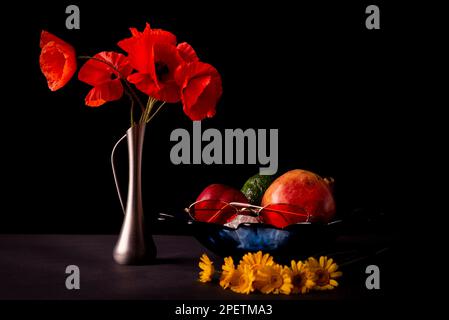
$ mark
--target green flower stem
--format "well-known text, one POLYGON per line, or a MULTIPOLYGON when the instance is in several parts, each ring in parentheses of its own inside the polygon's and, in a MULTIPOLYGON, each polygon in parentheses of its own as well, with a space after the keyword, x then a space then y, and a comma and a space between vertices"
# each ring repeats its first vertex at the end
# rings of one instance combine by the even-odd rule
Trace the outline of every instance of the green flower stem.
POLYGON ((155 112, 151 115, 151 113, 154 108, 159 101, 156 99, 152 97, 149 97, 145 111, 141 118, 141 123, 147 123, 157 114, 160 109, 165 103, 166 102, 162 102, 161 104, 155 112))
POLYGON ((147 123, 149 123, 156 115, 161 109, 165 104, 167 102, 162 102, 160 105, 153 114, 146 122, 147 123))
POLYGON ((153 98, 149 96, 145 109, 141 116, 140 121, 140 123, 146 123, 147 114, 150 112, 153 107, 154 103, 154 99, 153 98))
POLYGON ((131 100, 130 116, 131 120, 131 127, 135 126, 134 125, 133 115, 134 111, 134 100, 131 100))

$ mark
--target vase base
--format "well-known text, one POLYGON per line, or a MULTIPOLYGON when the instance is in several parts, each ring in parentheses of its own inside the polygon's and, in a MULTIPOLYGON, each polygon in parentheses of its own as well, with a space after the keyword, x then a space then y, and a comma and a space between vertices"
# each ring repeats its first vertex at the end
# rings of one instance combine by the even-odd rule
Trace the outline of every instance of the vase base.
POLYGON ((154 248, 145 253, 136 255, 131 252, 125 252, 121 253, 114 250, 113 255, 114 260, 117 264, 124 265, 144 265, 153 264, 156 260, 157 253, 156 251, 156 247, 153 245, 154 248))

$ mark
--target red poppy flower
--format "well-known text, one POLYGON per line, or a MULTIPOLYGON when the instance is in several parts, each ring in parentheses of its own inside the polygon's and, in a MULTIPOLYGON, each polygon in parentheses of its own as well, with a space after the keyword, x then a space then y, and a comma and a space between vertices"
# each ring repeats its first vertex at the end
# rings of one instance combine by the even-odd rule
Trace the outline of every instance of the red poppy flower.
POLYGON ((181 97, 185 114, 193 121, 201 120, 207 117, 214 117, 216 110, 216 105, 222 93, 222 87, 221 78, 217 70, 212 66, 206 63, 195 61, 196 62, 187 63, 179 67, 175 75, 176 80, 181 89, 181 97))
POLYGON ((184 42, 179 44, 178 44, 177 48, 180 55, 185 62, 192 62, 199 61, 199 59, 194 50, 188 43, 184 42))
POLYGON ((47 83, 50 90, 55 91, 61 88, 69 81, 76 71, 77 66, 76 63, 76 55, 73 47, 59 38, 46 31, 41 32, 40 44, 41 52, 39 60, 41 70, 47 80, 47 83))
POLYGON ((120 99, 122 97, 124 90, 121 80, 122 76, 125 80, 132 72, 132 68, 127 57, 122 54, 113 52, 100 52, 93 57, 105 62, 103 62, 93 59, 88 60, 81 68, 78 75, 79 80, 95 87, 86 95, 85 102, 87 106, 96 107, 100 106, 106 102, 120 99))
MULTIPOLYGON (((135 28, 131 28, 132 37, 123 40, 118 43, 118 46, 127 52, 131 65, 138 71, 128 77, 128 81, 136 85, 138 89, 152 97, 162 101, 173 103, 180 101, 180 89, 174 78, 175 71, 184 61, 183 57, 176 46, 176 37, 169 32, 158 29, 151 29, 150 25, 147 23, 143 32, 139 32, 135 28)), ((192 53, 185 47, 185 56, 191 57, 192 53)))

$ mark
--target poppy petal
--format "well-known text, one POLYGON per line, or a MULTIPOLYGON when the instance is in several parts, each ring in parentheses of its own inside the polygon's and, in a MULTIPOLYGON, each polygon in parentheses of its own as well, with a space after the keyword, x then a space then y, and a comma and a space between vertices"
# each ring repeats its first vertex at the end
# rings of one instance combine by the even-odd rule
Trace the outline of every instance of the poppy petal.
POLYGON ((181 97, 183 104, 183 109, 186 115, 192 120, 201 120, 207 117, 211 117, 215 115, 215 111, 216 105, 222 93, 222 89, 221 78, 217 70, 212 66, 208 64, 200 62, 194 62, 183 65, 176 71, 175 78, 178 84, 181 88, 181 97))
POLYGON ((100 52, 94 56, 95 59, 90 59, 83 65, 78 74, 78 79, 90 85, 95 86, 111 80, 114 76, 118 77, 121 75, 126 78, 132 71, 132 68, 127 57, 122 54, 113 52, 100 52), (120 74, 115 71, 114 68, 118 70, 120 74), (115 67, 113 68, 107 64, 109 64, 115 67), (101 60, 105 62, 103 62, 96 60, 97 59, 101 60))
POLYGON ((124 39, 118 42, 118 46, 126 52, 127 52, 132 66, 140 72, 149 73, 155 78, 154 64, 154 60, 153 45, 156 43, 163 43, 175 46, 176 44, 176 36, 169 32, 161 29, 151 29, 149 24, 147 23, 143 33, 134 28, 130 28, 132 37, 124 39))
POLYGON ((154 42, 170 44, 175 46, 177 41, 176 36, 170 32, 160 29, 152 29, 150 34, 153 39, 154 42))
POLYGON ((213 82, 213 77, 210 86, 207 86, 206 88, 198 98, 195 104, 189 105, 184 103, 183 109, 185 113, 192 121, 201 120, 207 117, 210 118, 214 116, 216 112, 216 105, 221 95, 221 82, 219 86, 213 82))
POLYGON ((136 28, 130 28, 130 31, 132 35, 132 37, 138 37, 144 35, 149 35, 154 38, 154 41, 161 42, 170 43, 168 44, 176 45, 177 40, 175 35, 170 32, 160 29, 151 29, 150 25, 147 21, 145 28, 143 32, 138 31, 136 28))
POLYGON ((72 77, 76 71, 77 66, 76 63, 76 56, 74 48, 70 45, 57 37, 43 30, 41 33, 40 45, 42 50, 39 59, 40 69, 46 78, 48 86, 52 91, 58 90, 66 84, 72 77))
POLYGON ((59 45, 66 46, 70 46, 70 45, 58 37, 44 30, 41 31, 40 42, 40 47, 41 49, 50 42, 52 41, 59 45))
POLYGON ((152 79, 149 74, 141 73, 137 72, 130 75, 127 79, 130 83, 132 83, 142 92, 148 95, 151 95, 152 91, 152 87, 156 86, 156 85, 152 79))
POLYGON ((162 101, 170 103, 175 103, 181 100, 180 91, 180 89, 176 82, 173 80, 165 82, 159 84, 159 89, 155 89, 155 87, 150 88, 150 95, 156 99, 162 101))
POLYGON ((192 46, 185 42, 178 44, 177 48, 180 55, 185 62, 192 62, 199 61, 199 59, 197 55, 192 46))
POLYGON ((180 88, 174 79, 176 70, 184 62, 180 55, 176 46, 163 42, 158 42, 154 44, 154 58, 153 65, 155 69, 155 73, 152 77, 153 81, 156 85, 150 89, 152 97, 165 102, 174 103, 180 101, 180 88))
POLYGON ((204 91, 211 81, 211 76, 202 76, 191 79, 186 87, 183 91, 183 100, 185 104, 190 105, 194 105, 197 101, 199 97, 204 91))
POLYGON ((119 47, 128 53, 128 57, 132 67, 141 72, 146 73, 150 73, 155 74, 154 67, 151 63, 151 61, 154 61, 153 43, 149 39, 149 35, 141 35, 119 41, 118 44, 119 47))
POLYGON ((87 95, 85 99, 85 105, 92 107, 96 107, 100 106, 109 101, 117 100, 121 98, 124 90, 120 80, 116 78, 116 80, 109 81, 94 87, 90 91, 87 95))
POLYGON ((102 52, 98 54, 98 58, 99 58, 108 62, 114 66, 119 71, 122 76, 126 78, 131 73, 133 69, 130 63, 128 58, 125 55, 118 53, 110 51, 106 51, 108 52, 102 52))
POLYGON ((112 69, 101 62, 90 59, 83 65, 78 73, 78 79, 81 81, 93 86, 99 85, 103 83, 111 80, 111 75, 113 74, 112 69))

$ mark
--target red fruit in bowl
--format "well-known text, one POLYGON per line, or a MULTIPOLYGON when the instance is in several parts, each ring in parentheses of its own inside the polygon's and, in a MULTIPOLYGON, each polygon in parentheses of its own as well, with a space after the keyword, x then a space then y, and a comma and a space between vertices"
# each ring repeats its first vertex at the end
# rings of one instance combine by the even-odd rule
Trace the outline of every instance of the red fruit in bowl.
MULTIPOLYGON (((316 222, 329 222, 333 217, 336 211, 334 198, 332 193, 331 186, 332 180, 324 179, 312 172, 304 170, 296 169, 288 172, 276 179, 269 187, 264 194, 261 205, 264 207, 268 205, 285 204, 291 205, 297 208, 301 208, 305 212, 310 215, 309 221, 316 222)), ((297 219, 293 215, 288 217, 290 223, 297 219)), ((296 222, 305 221, 299 215, 296 222)))
POLYGON ((201 201, 191 208, 191 214, 195 220, 212 223, 224 224, 236 217, 236 210, 227 204, 233 202, 248 203, 248 200, 240 190, 221 184, 211 184, 203 190, 197 198, 196 202, 201 201))
POLYGON ((220 184, 211 184, 203 190, 197 198, 196 201, 205 200, 220 200, 226 202, 236 202, 247 203, 248 201, 244 194, 239 190, 226 185, 220 184))

